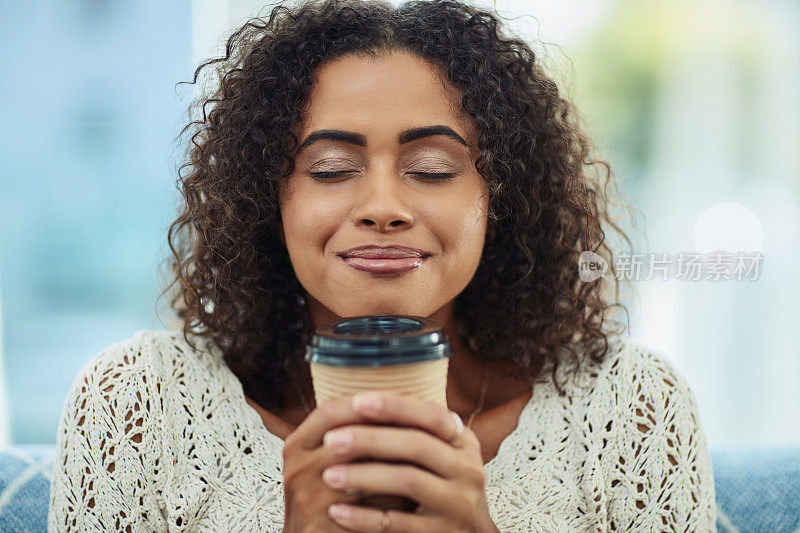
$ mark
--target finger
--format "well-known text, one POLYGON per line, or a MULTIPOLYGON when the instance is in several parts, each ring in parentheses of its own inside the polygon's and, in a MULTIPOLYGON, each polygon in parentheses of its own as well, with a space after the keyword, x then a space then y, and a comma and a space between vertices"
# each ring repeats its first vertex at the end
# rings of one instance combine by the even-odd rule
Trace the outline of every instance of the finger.
POLYGON ((364 417, 355 411, 352 402, 352 395, 347 395, 329 400, 322 405, 315 408, 297 428, 287 438, 284 445, 289 446, 297 445, 308 450, 316 448, 322 444, 324 433, 330 429, 341 426, 365 421, 364 417))
POLYGON ((330 487, 338 490, 359 489, 367 493, 403 496, 411 499, 426 507, 445 515, 454 515, 453 503, 452 484, 429 472, 412 465, 383 463, 379 462, 363 462, 359 463, 339 464, 326 468, 323 472, 323 481, 330 487))
POLYGON ((459 477, 467 464, 460 451, 456 450, 449 444, 425 431, 415 428, 368 425, 349 425, 328 431, 323 438, 324 446, 332 452, 337 462, 349 462, 354 459, 367 457, 375 459, 413 463, 421 466, 442 477, 449 479, 459 477))
POLYGON ((444 531, 440 519, 430 516, 420 515, 393 510, 385 511, 356 505, 340 504, 334 504, 329 507, 329 515, 334 522, 350 530, 371 533, 401 533, 427 531, 425 532, 444 531))
POLYGON ((370 420, 417 427, 427 431, 445 441, 457 446, 469 444, 471 440, 466 430, 456 440, 452 438, 457 435, 458 424, 449 410, 436 403, 419 399, 411 396, 391 393, 371 392, 357 394, 352 398, 354 411, 370 420))

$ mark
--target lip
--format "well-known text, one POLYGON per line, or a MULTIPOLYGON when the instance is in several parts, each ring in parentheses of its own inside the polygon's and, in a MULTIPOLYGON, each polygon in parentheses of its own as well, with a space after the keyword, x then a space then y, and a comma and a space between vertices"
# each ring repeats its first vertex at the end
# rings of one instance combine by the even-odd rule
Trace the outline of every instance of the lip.
POLYGON ((387 246, 369 245, 363 245, 337 253, 347 264, 357 270, 380 274, 392 274, 410 271, 417 268, 432 254, 423 250, 396 245, 387 246))
POLYGON ((419 267, 427 258, 421 257, 383 258, 344 257, 343 257, 343 260, 350 266, 357 270, 380 274, 391 274, 405 272, 413 270, 419 267))
POLYGON ((352 258, 382 259, 426 258, 433 254, 426 251, 414 248, 397 245, 382 246, 378 245, 363 245, 354 247, 336 254, 345 259, 352 258))

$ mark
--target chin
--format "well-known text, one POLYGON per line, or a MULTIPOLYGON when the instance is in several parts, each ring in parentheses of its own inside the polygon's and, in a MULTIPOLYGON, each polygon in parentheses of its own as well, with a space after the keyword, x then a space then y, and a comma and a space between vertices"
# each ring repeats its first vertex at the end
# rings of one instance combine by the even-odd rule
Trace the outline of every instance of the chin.
POLYGON ((419 305, 408 301, 398 302, 374 301, 369 301, 359 305, 346 306, 343 310, 345 314, 337 313, 340 316, 386 315, 402 315, 427 316, 426 311, 419 305))

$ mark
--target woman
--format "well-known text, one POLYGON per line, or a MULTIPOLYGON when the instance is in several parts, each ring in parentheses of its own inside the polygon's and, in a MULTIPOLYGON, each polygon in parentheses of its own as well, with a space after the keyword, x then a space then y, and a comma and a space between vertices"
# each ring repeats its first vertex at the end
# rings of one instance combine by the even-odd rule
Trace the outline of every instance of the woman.
POLYGON ((331 0, 273 9, 268 19, 253 19, 230 38, 225 56, 200 66, 218 68, 218 86, 201 103, 202 115, 183 130, 194 131, 180 181, 184 210, 170 228, 171 266, 179 289, 172 301, 184 331, 142 331, 98 354, 74 381, 60 422, 49 526, 54 530, 199 531, 552 531, 715 530, 714 488, 706 442, 691 389, 666 358, 629 342, 611 313, 606 277, 583 284, 576 264, 581 251, 592 250, 614 265, 601 223, 620 231, 607 213, 606 186, 591 170, 609 165, 587 159, 591 144, 577 123, 576 113, 524 42, 502 35, 496 15, 453 1, 410 2, 397 7, 379 1, 331 0), (303 347, 316 326, 340 317, 368 314, 405 314, 430 317, 443 326, 454 344, 446 390, 449 410, 404 396, 377 393, 341 398, 316 408, 303 347), (402 495, 420 503, 415 513, 369 509, 356 504, 360 491, 402 495))

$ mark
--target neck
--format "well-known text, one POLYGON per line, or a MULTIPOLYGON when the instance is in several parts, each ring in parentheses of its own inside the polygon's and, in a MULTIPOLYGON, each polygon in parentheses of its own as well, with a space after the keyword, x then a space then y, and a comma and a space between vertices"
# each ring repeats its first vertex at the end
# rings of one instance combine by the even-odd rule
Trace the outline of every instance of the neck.
POLYGON ((459 414, 466 420, 475 412, 479 402, 483 380, 487 380, 486 394, 480 412, 485 412, 505 403, 530 389, 530 385, 514 378, 512 374, 513 362, 505 360, 486 361, 473 352, 458 333, 458 328, 452 309, 446 307, 430 317, 442 325, 451 342, 454 353, 449 362, 447 390, 447 399, 449 408, 459 414))

